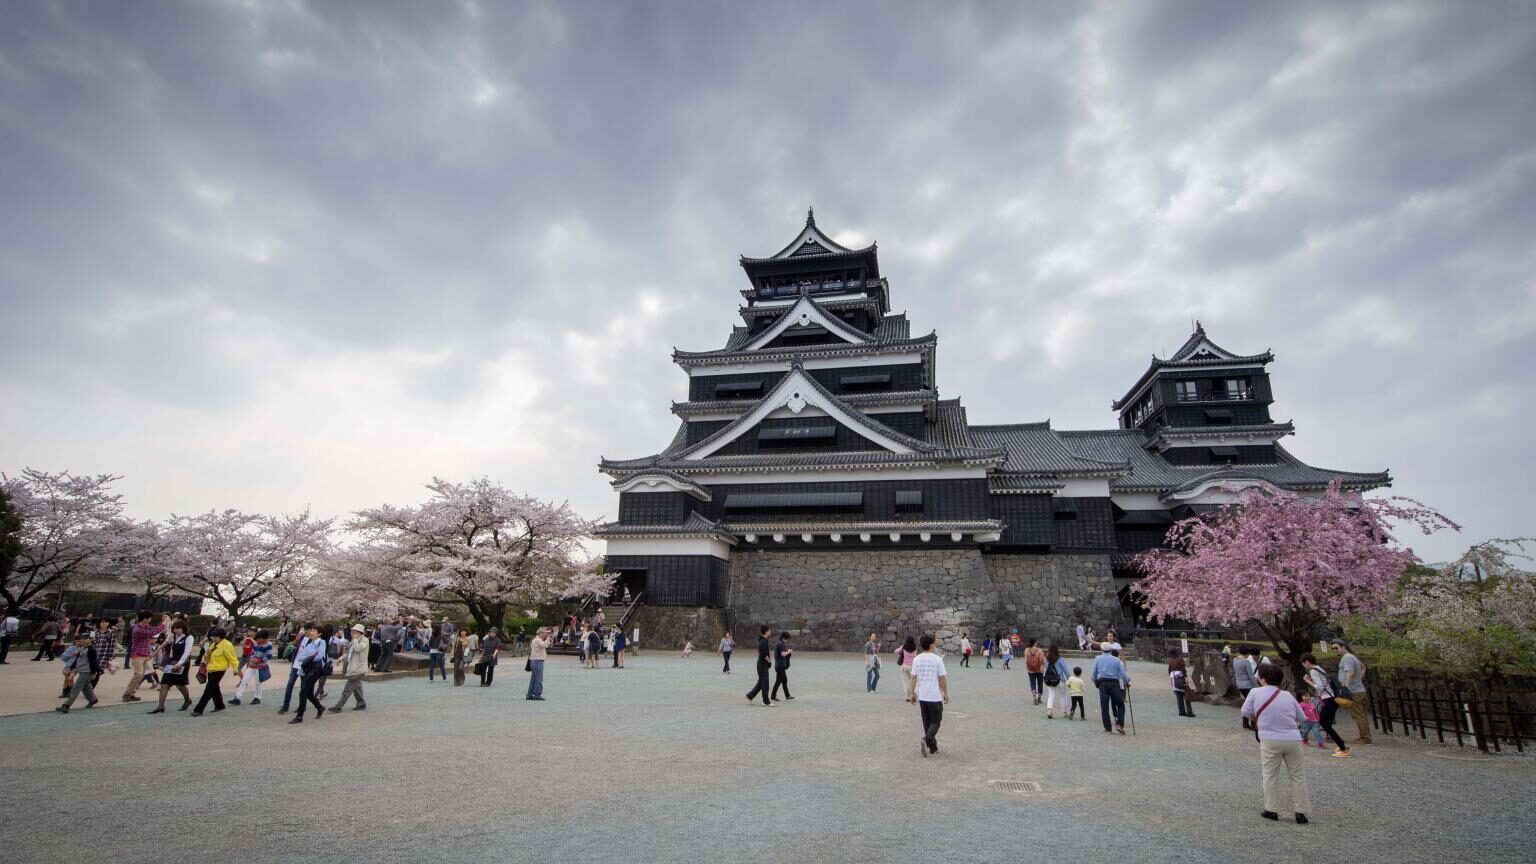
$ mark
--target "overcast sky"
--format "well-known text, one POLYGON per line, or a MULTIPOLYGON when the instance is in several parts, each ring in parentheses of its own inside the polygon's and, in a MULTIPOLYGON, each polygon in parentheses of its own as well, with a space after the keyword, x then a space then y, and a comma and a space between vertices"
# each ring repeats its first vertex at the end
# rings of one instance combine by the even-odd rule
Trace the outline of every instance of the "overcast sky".
POLYGON ((1393 471, 1395 493, 1422 499, 1466 525, 1464 537, 1414 544, 1431 561, 1484 536, 1536 533, 1530 496, 1536 392, 1536 11, 1528 4, 912 4, 12 2, 0 11, 0 468, 118 472, 132 514, 147 518, 219 508, 329 514, 421 499, 428 478, 490 476, 522 492, 569 500, 588 516, 612 518, 618 504, 595 462, 656 452, 676 427, 667 405, 687 392, 669 350, 723 345, 746 283, 736 256, 771 254, 795 236, 811 204, 822 228, 846 243, 878 241, 895 308, 940 335, 940 393, 964 398, 973 423, 1051 420, 1057 428, 1112 427, 1111 402, 1201 319, 1215 342, 1242 353, 1273 349, 1274 417, 1296 422, 1291 451, 1322 467, 1393 471))

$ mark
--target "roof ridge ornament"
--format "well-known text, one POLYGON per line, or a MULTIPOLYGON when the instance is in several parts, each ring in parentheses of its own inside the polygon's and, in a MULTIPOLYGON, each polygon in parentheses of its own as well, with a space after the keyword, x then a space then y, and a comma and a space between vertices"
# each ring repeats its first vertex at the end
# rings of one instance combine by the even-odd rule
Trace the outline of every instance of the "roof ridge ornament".
POLYGON ((814 227, 816 224, 814 216, 814 207, 810 206, 807 211, 806 226, 809 227, 814 227))

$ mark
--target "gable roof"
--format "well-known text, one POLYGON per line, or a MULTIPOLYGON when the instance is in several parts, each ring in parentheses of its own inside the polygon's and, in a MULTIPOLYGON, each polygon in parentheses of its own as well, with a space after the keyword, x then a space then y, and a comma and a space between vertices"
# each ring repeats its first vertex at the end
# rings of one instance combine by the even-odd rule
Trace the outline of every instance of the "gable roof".
POLYGON ((763 258, 757 258, 741 255, 742 263, 760 263, 797 258, 815 257, 819 258, 846 255, 862 255, 876 250, 876 244, 872 243, 868 246, 861 249, 851 249, 835 242, 817 227, 813 208, 808 209, 806 222, 802 230, 790 243, 773 255, 763 258))
POLYGON ((829 313, 807 295, 802 295, 797 302, 784 311, 777 321, 743 344, 739 350, 753 351, 762 349, 774 340, 794 327, 807 327, 818 324, 848 344, 865 344, 874 341, 874 337, 848 324, 835 315, 829 313))

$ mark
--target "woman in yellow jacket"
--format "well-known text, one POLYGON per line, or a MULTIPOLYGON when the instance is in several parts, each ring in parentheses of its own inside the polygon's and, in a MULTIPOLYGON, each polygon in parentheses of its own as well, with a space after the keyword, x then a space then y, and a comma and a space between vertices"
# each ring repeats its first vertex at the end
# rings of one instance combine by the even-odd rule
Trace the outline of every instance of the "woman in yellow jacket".
POLYGON ((227 671, 238 668, 239 659, 231 643, 225 638, 226 632, 222 627, 213 627, 208 634, 208 646, 204 651, 203 662, 207 675, 207 679, 204 691, 191 716, 195 717, 202 716, 205 707, 210 700, 215 703, 214 712, 226 710, 220 684, 227 671))

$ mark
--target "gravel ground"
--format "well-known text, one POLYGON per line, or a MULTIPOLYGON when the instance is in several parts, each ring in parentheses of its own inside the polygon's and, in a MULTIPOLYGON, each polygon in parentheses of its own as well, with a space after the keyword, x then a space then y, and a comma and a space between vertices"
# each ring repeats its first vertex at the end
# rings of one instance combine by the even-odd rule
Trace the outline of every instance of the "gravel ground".
POLYGON ((1176 862, 1314 862, 1342 848, 1356 861, 1529 861, 1528 829, 1536 822, 1536 763, 1520 758, 1487 759, 1382 737, 1347 761, 1308 750, 1307 773, 1317 811, 1311 826, 1261 821, 1257 751, 1232 708, 1203 707, 1197 720, 1177 718, 1160 667, 1134 663, 1137 737, 1104 736, 1094 709, 1088 722, 1049 720, 1028 702, 1025 672, 951 668, 952 694, 936 758, 919 757, 917 708, 904 705, 892 663, 877 695, 864 692, 861 658, 853 655, 797 655, 791 675, 797 699, 768 708, 746 705, 751 658, 727 678, 710 656, 645 655, 623 670, 583 670, 569 657, 550 661, 544 703, 526 702, 521 664, 503 663, 495 688, 454 687, 417 678, 369 684, 369 709, 288 726, 274 712, 280 698, 195 719, 183 714, 147 717, 142 706, 108 705, 63 716, 51 713, 0 717, 0 856, 11 862, 50 861, 109 850, 115 862, 164 861, 166 856, 253 861, 375 861, 380 859, 480 861, 731 861, 1017 860, 1176 862), (1036 781, 1043 791, 1027 794, 990 791, 989 780, 1036 781), (309 778, 302 795, 288 781, 309 778))

